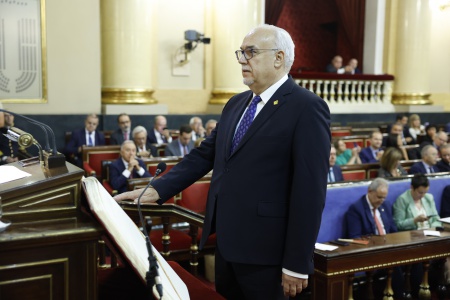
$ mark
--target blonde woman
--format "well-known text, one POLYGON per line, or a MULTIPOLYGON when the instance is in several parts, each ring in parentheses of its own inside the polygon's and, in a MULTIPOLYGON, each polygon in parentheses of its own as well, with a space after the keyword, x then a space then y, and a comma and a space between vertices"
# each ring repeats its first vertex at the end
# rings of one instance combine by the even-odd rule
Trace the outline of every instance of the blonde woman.
POLYGON ((410 116, 409 120, 410 122, 409 131, 415 142, 416 140, 417 142, 417 136, 425 133, 425 126, 421 124, 421 121, 419 115, 415 114, 414 114, 410 116))

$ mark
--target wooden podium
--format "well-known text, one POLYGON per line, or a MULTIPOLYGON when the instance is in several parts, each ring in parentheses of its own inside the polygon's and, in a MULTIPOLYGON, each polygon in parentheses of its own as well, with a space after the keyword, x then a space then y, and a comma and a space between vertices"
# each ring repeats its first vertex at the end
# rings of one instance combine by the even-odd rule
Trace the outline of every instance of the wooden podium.
POLYGON ((67 162, 65 167, 49 170, 43 170, 39 164, 23 167, 18 163, 9 164, 32 175, 30 176, 0 185, 0 194, 3 204, 3 219, 10 220, 13 224, 0 234, 0 299, 97 299, 97 243, 104 231, 99 224, 81 211, 81 178, 85 172, 67 162))

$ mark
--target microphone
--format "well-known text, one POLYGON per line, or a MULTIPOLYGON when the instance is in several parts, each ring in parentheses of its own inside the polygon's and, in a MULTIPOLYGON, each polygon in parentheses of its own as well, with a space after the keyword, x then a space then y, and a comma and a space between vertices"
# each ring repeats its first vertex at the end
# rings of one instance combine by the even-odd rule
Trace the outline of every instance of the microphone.
POLYGON ((149 259, 149 270, 146 274, 147 287, 149 288, 151 292, 153 286, 156 284, 156 288, 161 300, 163 295, 163 289, 161 281, 159 275, 157 262, 155 257, 152 251, 150 239, 146 228, 142 214, 140 202, 141 198, 145 192, 151 185, 157 176, 165 171, 166 167, 166 163, 160 162, 157 166, 154 176, 147 185, 142 192, 138 198, 137 204, 140 221, 142 225, 146 243, 147 249, 149 256, 148 261, 149 259))
MULTIPOLYGON (((31 123, 40 127, 44 133, 46 143, 46 147, 43 152, 41 147, 40 150, 41 162, 43 162, 45 167, 49 169, 54 168, 65 166, 65 156, 62 154, 57 152, 56 145, 55 136, 53 130, 47 125, 22 115, 18 114, 2 109, 0 109, 0 112, 4 112, 24 119, 31 123), (52 148, 50 148, 49 141, 49 134, 52 142, 52 148), (42 161, 42 155, 45 158, 42 161)), ((7 133, 5 136, 15 141, 15 138, 20 137, 25 134, 26 134, 28 140, 30 136, 32 141, 36 141, 35 145, 39 145, 35 139, 29 134, 19 129, 12 128, 17 134, 12 134, 7 133), (17 132, 18 130, 21 132, 17 132)))

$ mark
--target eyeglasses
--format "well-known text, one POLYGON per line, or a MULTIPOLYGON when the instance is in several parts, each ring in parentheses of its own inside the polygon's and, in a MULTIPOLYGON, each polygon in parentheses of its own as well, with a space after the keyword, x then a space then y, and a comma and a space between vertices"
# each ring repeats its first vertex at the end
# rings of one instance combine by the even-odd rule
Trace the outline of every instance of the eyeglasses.
POLYGON ((259 53, 261 51, 277 51, 280 49, 258 49, 248 48, 244 50, 236 50, 235 52, 237 60, 240 60, 243 54, 246 60, 249 60, 259 53))

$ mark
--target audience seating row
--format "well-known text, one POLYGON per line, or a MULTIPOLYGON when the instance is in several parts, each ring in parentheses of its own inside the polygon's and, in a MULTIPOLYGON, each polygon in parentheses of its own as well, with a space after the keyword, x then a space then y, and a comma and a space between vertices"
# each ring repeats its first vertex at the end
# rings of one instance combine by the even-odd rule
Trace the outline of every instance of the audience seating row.
MULTIPOLYGON (((329 184, 327 190, 326 201, 322 217, 322 221, 318 237, 317 242, 325 242, 344 237, 346 231, 344 217, 349 207, 367 193, 368 186, 370 183, 369 179, 365 181, 329 184)), ((450 173, 438 173, 436 174, 428 175, 430 182, 429 193, 433 194, 437 210, 440 211, 442 195, 445 187, 450 184, 450 173)), ((399 195, 410 188, 411 178, 403 178, 396 180, 390 180, 388 195, 385 201, 390 208, 399 195)))
MULTIPOLYGON (((367 164, 354 164, 344 165, 340 166, 342 171, 343 176, 345 181, 360 180, 370 179, 378 177, 378 171, 380 167, 380 163, 369 163, 367 164)), ((421 161, 422 160, 406 160, 404 161, 400 161, 400 165, 407 171, 409 170, 414 163, 421 161)))

